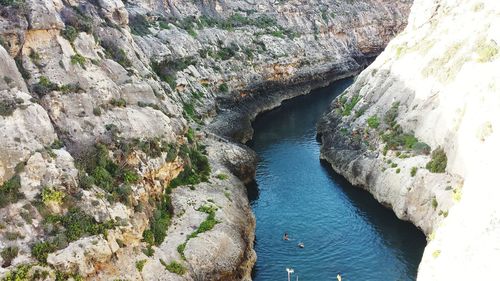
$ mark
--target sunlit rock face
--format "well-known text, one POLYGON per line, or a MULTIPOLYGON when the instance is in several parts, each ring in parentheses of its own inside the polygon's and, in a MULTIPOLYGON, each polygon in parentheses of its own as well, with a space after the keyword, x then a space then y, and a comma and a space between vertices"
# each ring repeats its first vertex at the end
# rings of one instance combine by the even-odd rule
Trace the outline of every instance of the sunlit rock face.
POLYGON ((6 0, 0 7, 0 137, 0 183, 3 187, 0 202, 0 259, 0 277, 13 277, 20 270, 30 278, 41 273, 49 279, 82 277, 91 280, 138 279, 149 280, 248 280, 256 257, 253 249, 255 221, 248 203, 244 183, 253 180, 256 158, 252 150, 233 141, 247 141, 252 135, 250 121, 259 113, 277 106, 283 101, 340 78, 356 74, 366 66, 406 24, 411 1, 368 0, 358 1, 282 1, 274 3, 263 1, 131 1, 109 0, 90 1, 66 0, 62 1, 6 0))
POLYGON ((386 49, 373 64, 361 73, 354 84, 332 104, 331 110, 318 125, 323 140, 322 157, 328 160, 335 170, 347 177, 350 181, 368 190, 381 202, 391 207, 400 218, 411 221, 427 234, 429 242, 419 269, 418 280, 467 280, 472 278, 491 279, 498 275, 500 270, 494 261, 500 259, 500 250, 496 246, 500 240, 500 219, 497 201, 500 195, 494 176, 500 151, 498 147, 500 119, 500 77, 497 70, 500 66, 500 24, 497 19, 500 12, 500 4, 493 1, 415 1, 405 30, 390 42, 386 49), (448 159, 444 172, 434 164, 444 153, 448 159), (424 147, 429 151, 437 150, 434 156, 422 151, 424 147))

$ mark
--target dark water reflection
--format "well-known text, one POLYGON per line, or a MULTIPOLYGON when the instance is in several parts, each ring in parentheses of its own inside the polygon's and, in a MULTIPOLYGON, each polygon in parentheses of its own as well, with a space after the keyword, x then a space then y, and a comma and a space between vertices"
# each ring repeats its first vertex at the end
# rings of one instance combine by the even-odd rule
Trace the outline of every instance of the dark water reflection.
POLYGON ((255 248, 258 256, 258 260, 254 270, 254 281, 272 281, 287 280, 286 267, 292 267, 295 271, 293 281, 299 275, 299 280, 336 280, 335 275, 342 272, 343 280, 385 280, 415 280, 417 270, 425 245, 425 237, 413 225, 398 220, 393 213, 376 202, 367 192, 353 187, 344 179, 334 173, 327 164, 319 161, 319 146, 315 136, 315 126, 320 116, 327 108, 331 100, 349 86, 352 81, 347 79, 335 83, 325 88, 314 91, 311 95, 297 98, 272 111, 262 115, 254 122, 255 134, 250 146, 261 156, 257 171, 256 183, 249 187, 249 196, 257 219, 256 240, 255 248), (283 232, 289 232, 292 241, 282 241, 283 232), (297 247, 297 242, 304 242, 305 248, 301 249, 297 247))

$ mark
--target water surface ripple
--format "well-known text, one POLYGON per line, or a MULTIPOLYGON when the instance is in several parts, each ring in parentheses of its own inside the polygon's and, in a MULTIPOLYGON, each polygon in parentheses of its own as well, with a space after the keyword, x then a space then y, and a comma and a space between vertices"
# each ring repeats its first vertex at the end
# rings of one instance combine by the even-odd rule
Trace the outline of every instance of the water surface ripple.
POLYGON ((336 275, 339 271, 345 281, 354 280, 358 281, 377 280, 384 281, 415 280, 417 270, 425 244, 425 237, 413 225, 398 220, 392 212, 379 204, 365 191, 353 187, 341 177, 333 173, 328 165, 319 161, 319 144, 316 140, 316 124, 322 113, 326 111, 331 100, 353 82, 348 79, 336 82, 328 87, 317 90, 307 96, 297 98, 270 112, 263 114, 254 123, 255 134, 250 146, 259 154, 260 160, 258 165, 255 185, 249 187, 249 196, 257 221, 255 248, 258 258, 254 271, 254 281, 274 281, 287 280, 286 267, 292 267, 296 271, 292 279, 315 281, 336 280, 336 275), (283 232, 289 232, 292 241, 282 241, 283 232), (300 242, 304 242, 306 248, 301 249, 296 246, 300 242))

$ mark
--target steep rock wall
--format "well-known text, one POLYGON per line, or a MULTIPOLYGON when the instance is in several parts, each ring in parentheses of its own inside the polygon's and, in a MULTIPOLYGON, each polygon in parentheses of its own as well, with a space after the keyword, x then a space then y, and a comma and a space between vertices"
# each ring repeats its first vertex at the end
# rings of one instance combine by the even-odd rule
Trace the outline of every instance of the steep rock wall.
POLYGON ((499 259, 500 252, 496 246, 500 238, 498 207, 499 193, 494 175, 500 151, 496 145, 498 139, 500 99, 499 90, 500 43, 498 18, 500 7, 495 1, 456 1, 423 0, 414 2, 406 29, 394 39, 372 65, 362 72, 351 87, 332 104, 331 110, 317 126, 323 142, 321 157, 329 161, 334 169, 352 182, 370 191, 376 199, 392 208, 398 217, 412 222, 427 234, 429 242, 419 269, 418 280, 448 280, 495 279, 499 272, 495 261, 499 259), (446 170, 435 163, 443 164, 444 153, 447 159, 446 170), (430 155, 431 150, 439 151, 430 155))

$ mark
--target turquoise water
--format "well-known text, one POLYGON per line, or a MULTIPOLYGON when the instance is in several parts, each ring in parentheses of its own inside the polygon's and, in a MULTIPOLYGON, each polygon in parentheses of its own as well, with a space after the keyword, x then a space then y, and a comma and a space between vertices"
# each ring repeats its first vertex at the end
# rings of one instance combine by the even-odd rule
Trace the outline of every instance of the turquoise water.
POLYGON ((392 212, 376 202, 369 193, 358 188, 353 187, 341 177, 333 173, 329 166, 319 161, 319 144, 316 140, 315 126, 322 113, 326 111, 330 101, 353 82, 349 79, 336 82, 328 87, 314 91, 311 95, 297 98, 285 103, 282 107, 262 115, 254 123, 255 134, 250 146, 258 153, 260 160, 258 165, 255 185, 249 186, 249 196, 257 221, 255 248, 258 258, 253 274, 255 281, 274 281, 287 280, 286 268, 293 268, 295 272, 292 276, 292 280, 314 281, 335 280, 337 273, 341 273, 343 280, 365 281, 370 280, 390 281, 395 280, 415 280, 418 266, 426 243, 424 235, 410 223, 399 221, 392 212), (292 240, 286 242, 282 239, 284 232, 288 233, 292 240), (301 241, 306 246, 302 249, 296 245, 301 241))

